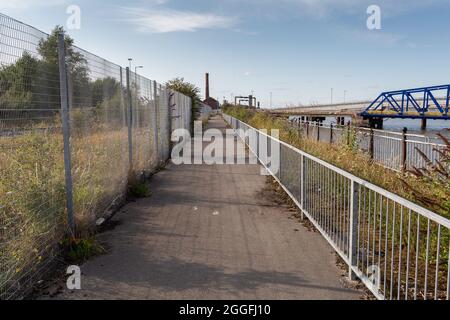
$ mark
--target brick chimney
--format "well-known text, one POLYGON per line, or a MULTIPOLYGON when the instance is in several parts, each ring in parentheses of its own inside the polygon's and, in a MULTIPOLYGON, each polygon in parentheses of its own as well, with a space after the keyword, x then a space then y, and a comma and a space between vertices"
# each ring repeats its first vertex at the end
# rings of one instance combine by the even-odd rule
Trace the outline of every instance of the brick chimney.
POLYGON ((206 73, 205 78, 206 82, 205 95, 205 99, 208 99, 210 97, 209 82, 209 73, 206 73))

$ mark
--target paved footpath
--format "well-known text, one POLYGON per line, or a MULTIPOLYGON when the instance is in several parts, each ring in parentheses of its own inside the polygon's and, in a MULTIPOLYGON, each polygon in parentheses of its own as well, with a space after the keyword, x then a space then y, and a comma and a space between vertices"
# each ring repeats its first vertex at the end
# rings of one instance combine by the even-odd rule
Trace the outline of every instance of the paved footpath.
MULTIPOLYGON (((336 265, 336 259, 331 248, 318 233, 311 232, 291 218, 292 214, 287 209, 264 196, 266 177, 260 175, 260 165, 186 165, 176 166, 172 164, 154 176, 151 182, 152 197, 128 204, 112 219, 119 223, 116 227, 99 235, 100 240, 105 241, 110 248, 109 253, 95 258, 82 266, 82 290, 74 292, 64 291, 56 299, 359 299, 361 293, 344 286, 341 272, 336 265)), ((221 117, 213 117, 208 126, 224 130, 226 126, 221 117)))

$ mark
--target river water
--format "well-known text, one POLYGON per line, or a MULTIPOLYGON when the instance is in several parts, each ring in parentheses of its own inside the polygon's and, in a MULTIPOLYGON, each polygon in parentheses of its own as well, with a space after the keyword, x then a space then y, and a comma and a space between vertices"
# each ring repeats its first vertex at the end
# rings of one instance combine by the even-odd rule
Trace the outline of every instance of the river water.
MULTIPOLYGON (((409 133, 420 134, 428 136, 433 136, 435 137, 437 133, 441 133, 446 136, 450 137, 450 131, 445 129, 450 129, 450 121, 444 120, 427 120, 427 129, 424 131, 421 130, 421 119, 384 119, 383 129, 387 131, 402 132, 403 128, 407 128, 409 133)), ((331 122, 335 123, 336 121, 334 117, 327 117, 326 122, 324 123, 330 124, 331 122)), ((346 123, 352 119, 350 117, 346 119, 346 123)))
MULTIPOLYGON (((427 120, 427 129, 424 131, 421 130, 421 119, 384 119, 384 125, 383 130, 387 131, 400 132, 406 127, 408 129, 408 133, 415 134, 419 134, 435 138, 437 138, 436 134, 440 133, 449 138, 450 138, 450 121, 442 120, 427 120)), ((336 117, 327 117, 323 124, 330 125, 331 123, 336 124, 336 117)), ((345 117, 345 123, 351 122, 351 117, 345 117)), ((292 119, 298 117, 289 117, 292 119)))

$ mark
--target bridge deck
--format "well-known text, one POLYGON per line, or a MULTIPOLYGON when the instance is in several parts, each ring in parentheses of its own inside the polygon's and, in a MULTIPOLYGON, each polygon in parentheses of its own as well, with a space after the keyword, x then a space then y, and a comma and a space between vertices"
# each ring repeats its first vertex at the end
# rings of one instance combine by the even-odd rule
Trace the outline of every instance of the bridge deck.
MULTIPOLYGON (((259 165, 169 165, 167 169, 156 175, 151 182, 152 196, 127 205, 113 220, 120 223, 113 229, 98 236, 110 246, 109 253, 91 260, 82 266, 82 290, 72 293, 67 291, 60 294, 57 299, 358 299, 362 293, 345 287, 342 272, 338 269, 333 251, 319 234, 309 231, 293 218, 288 208, 277 203, 275 194, 267 186, 265 177, 261 176, 259 165)), ((225 123, 217 116, 210 121, 209 126, 225 130, 225 123)))

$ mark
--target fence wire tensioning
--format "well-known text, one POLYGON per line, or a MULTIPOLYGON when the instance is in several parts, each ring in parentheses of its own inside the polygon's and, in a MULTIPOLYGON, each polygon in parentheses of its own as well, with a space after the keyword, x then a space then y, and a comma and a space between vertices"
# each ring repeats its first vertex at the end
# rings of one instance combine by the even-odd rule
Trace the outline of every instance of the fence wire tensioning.
POLYGON ((0 15, 0 300, 24 298, 35 284, 44 277, 59 253, 60 244, 70 228, 78 232, 88 232, 93 230, 100 218, 104 218, 124 199, 130 179, 140 179, 154 170, 170 157, 170 134, 174 128, 190 129, 191 103, 190 98, 75 46, 57 34, 49 35, 4 15, 0 15))
POLYGON ((224 113, 223 118, 234 128, 246 131, 242 136, 256 136, 259 143, 258 147, 248 146, 301 210, 335 250, 348 266, 350 275, 358 277, 378 299, 404 300, 413 299, 425 299, 448 300, 450 287, 450 220, 445 218, 344 171, 262 132, 224 113), (259 150, 265 144, 270 145, 280 153, 280 172, 272 172, 266 160, 266 154, 259 150))

